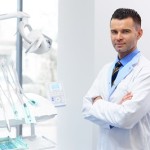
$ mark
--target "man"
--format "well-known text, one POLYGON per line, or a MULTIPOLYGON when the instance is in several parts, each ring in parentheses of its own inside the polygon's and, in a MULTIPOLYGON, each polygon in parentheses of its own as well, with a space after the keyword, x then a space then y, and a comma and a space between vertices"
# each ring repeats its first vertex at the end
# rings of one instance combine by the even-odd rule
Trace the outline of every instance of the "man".
POLYGON ((113 62, 104 66, 101 70, 93 84, 84 98, 83 103, 83 109, 82 109, 84 118, 89 120, 95 123, 99 126, 100 130, 97 150, 150 150, 150 63, 141 53, 137 48, 137 43, 142 35, 141 22, 141 18, 137 12, 133 9, 119 8, 113 14, 110 23, 110 28, 112 44, 118 54, 116 60, 113 62), (115 65, 117 61, 120 66, 115 65))

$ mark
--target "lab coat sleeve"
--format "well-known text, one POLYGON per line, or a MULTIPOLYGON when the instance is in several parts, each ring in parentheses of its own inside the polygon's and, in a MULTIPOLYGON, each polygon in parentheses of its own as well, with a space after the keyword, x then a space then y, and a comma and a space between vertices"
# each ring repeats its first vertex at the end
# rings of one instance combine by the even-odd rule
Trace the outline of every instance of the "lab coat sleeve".
MULTIPOLYGON (((127 129, 130 129, 148 113, 150 113, 150 67, 144 67, 140 72, 135 78, 133 82, 131 84, 130 89, 133 94, 133 98, 130 100, 125 101, 124 103, 120 105, 115 103, 110 102, 105 100, 100 100, 96 101, 93 105, 88 102, 85 106, 86 106, 87 110, 85 117, 87 117, 95 121, 95 120, 99 120, 101 122, 107 123, 115 127, 127 129)), ((120 90, 118 89, 117 89, 115 90, 120 90)))
POLYGON ((109 128, 109 124, 103 120, 102 120, 99 118, 98 118, 92 114, 91 113, 92 109, 93 110, 92 98, 98 96, 104 97, 103 96, 101 88, 101 84, 100 81, 101 75, 103 71, 103 68, 99 73, 97 77, 91 87, 87 93, 84 97, 83 100, 82 113, 84 118, 100 126, 105 128, 109 128))
POLYGON ((84 97, 83 102, 84 103, 83 106, 82 111, 84 118, 100 126, 104 128, 110 128, 109 124, 100 118, 96 117, 96 113, 94 116, 94 111, 92 114, 93 109, 93 106, 91 98, 87 97, 84 97))

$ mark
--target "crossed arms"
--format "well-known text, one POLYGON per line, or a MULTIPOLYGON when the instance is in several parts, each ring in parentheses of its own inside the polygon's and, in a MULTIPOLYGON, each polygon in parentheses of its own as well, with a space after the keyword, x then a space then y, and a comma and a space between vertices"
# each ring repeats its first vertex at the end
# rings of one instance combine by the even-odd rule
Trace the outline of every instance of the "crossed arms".
MULTIPOLYGON (((132 92, 128 92, 128 93, 124 95, 120 102, 117 104, 122 104, 124 102, 128 100, 131 100, 133 96, 132 92)), ((93 98, 93 105, 96 101, 101 100, 102 100, 102 97, 101 96, 97 96, 93 98)))

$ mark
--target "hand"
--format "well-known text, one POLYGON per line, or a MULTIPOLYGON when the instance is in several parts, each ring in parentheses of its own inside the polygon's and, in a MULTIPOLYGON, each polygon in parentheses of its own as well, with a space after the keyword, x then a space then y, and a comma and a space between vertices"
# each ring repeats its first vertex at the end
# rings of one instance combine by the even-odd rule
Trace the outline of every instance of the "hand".
POLYGON ((102 99, 102 97, 101 96, 97 96, 93 98, 93 104, 98 100, 102 99))
POLYGON ((119 103, 120 104, 121 104, 126 101, 129 100, 131 100, 133 96, 134 95, 130 92, 129 92, 125 95, 124 95, 122 99, 119 103))

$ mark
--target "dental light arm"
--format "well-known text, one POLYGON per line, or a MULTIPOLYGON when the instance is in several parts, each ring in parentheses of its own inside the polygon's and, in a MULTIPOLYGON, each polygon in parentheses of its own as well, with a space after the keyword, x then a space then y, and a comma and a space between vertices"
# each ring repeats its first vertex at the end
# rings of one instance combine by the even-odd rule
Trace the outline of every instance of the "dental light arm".
POLYGON ((27 18, 31 17, 27 14, 23 12, 19 11, 18 12, 9 14, 1 14, 0 16, 0 20, 2 20, 14 18, 27 18))

